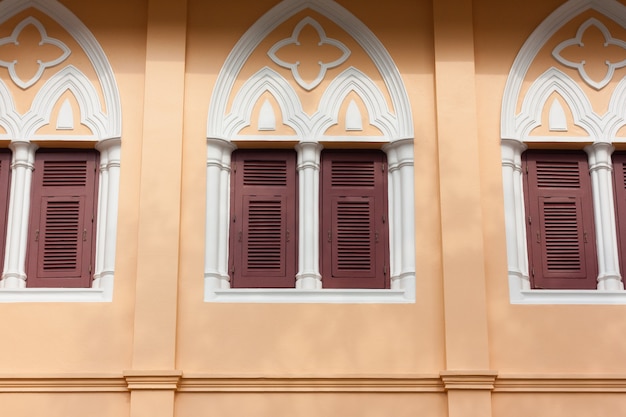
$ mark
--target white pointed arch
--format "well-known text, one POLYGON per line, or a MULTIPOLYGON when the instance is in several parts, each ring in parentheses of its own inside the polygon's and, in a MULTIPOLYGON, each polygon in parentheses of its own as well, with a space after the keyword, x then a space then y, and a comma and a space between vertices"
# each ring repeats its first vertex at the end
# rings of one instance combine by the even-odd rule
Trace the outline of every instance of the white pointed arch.
POLYGON ((615 141, 617 133, 626 123, 626 78, 623 78, 615 88, 608 106, 607 119, 605 122, 606 128, 605 127, 607 139, 608 138, 615 141))
POLYGON ((5 139, 10 139, 15 137, 19 134, 21 122, 21 118, 17 113, 15 109, 15 105, 12 94, 2 79, 0 81, 0 125, 6 129, 6 134, 0 134, 0 138, 5 139))
POLYGON ((543 21, 528 38, 517 55, 508 76, 503 97, 501 123, 501 137, 508 139, 521 139, 520 133, 516 128, 516 106, 519 101, 523 82, 530 67, 539 51, 555 33, 576 16, 588 10, 594 10, 626 28, 626 7, 615 0, 570 0, 558 8, 543 21))
POLYGON ((0 4, 0 24, 26 9, 33 8, 42 12, 54 20, 66 30, 80 46, 88 57, 92 65, 102 89, 106 118, 104 122, 105 127, 98 139, 121 137, 121 107, 119 93, 111 66, 101 47, 89 29, 69 10, 56 0, 2 0, 0 4))
POLYGON ((249 57, 263 39, 279 25, 297 13, 305 9, 310 9, 321 14, 342 28, 357 41, 364 50, 370 57, 377 68, 388 90, 396 117, 396 136, 393 140, 413 138, 414 133, 412 115, 407 93, 399 72, 389 54, 382 44, 368 28, 347 10, 332 0, 284 0, 265 14, 254 24, 248 30, 237 43, 229 55, 219 74, 212 96, 207 121, 207 137, 214 138, 230 139, 226 133, 229 127, 225 125, 224 118, 228 114, 227 107, 231 91, 241 69, 249 57))
POLYGON ((35 138, 36 131, 41 127, 50 123, 52 112, 62 95, 69 90, 77 100, 79 106, 81 123, 88 127, 93 133, 93 139, 105 138, 107 134, 107 124, 106 115, 101 107, 98 95, 90 81, 84 74, 75 67, 70 65, 57 73, 45 83, 34 99, 24 127, 24 139, 35 138))
POLYGON ((359 96, 365 105, 368 113, 369 123, 381 130, 386 141, 391 142, 398 136, 396 117, 388 108, 383 94, 373 81, 365 74, 354 67, 350 67, 337 76, 330 84, 324 93, 320 101, 319 112, 322 116, 314 129, 313 137, 321 137, 327 129, 338 122, 340 108, 348 94, 352 92, 359 96))
POLYGON ((520 114, 516 118, 516 131, 519 135, 518 139, 527 140, 532 130, 542 124, 542 116, 548 99, 555 92, 563 98, 572 113, 575 124, 583 128, 591 135, 597 137, 600 133, 599 121, 594 116, 592 107, 587 97, 577 83, 564 73, 556 68, 551 68, 537 78, 529 89, 523 102, 520 114))
POLYGON ((305 138, 309 124, 308 117, 304 113, 297 95, 293 88, 284 77, 268 67, 264 67, 246 81, 233 101, 231 113, 224 118, 222 135, 215 138, 231 139, 238 136, 240 131, 251 124, 252 112, 259 99, 265 92, 269 92, 276 100, 281 110, 283 123, 293 128, 296 132, 298 139, 305 138))

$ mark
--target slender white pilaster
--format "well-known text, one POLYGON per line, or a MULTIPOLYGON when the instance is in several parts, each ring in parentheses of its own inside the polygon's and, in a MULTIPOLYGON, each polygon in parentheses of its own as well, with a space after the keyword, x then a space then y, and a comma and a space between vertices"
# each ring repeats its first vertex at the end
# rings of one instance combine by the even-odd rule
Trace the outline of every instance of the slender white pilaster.
POLYGON ((296 289, 322 289, 322 279, 319 264, 319 191, 319 180, 321 145, 316 143, 302 143, 296 146, 297 154, 297 167, 299 179, 299 213, 298 272, 296 276, 296 289))
POLYGON ((386 145, 383 149, 387 155, 389 178, 388 184, 389 192, 389 208, 390 260, 391 289, 404 289, 407 296, 412 299, 415 297, 415 276, 416 272, 415 259, 415 224, 414 201, 414 152, 413 139, 404 139, 386 145))
POLYGON ((521 290, 527 290, 531 288, 528 270, 528 252, 526 238, 525 212, 523 194, 523 184, 521 154, 528 148, 523 142, 510 139, 502 139, 501 146, 504 195, 505 223, 507 250, 509 286, 512 299, 518 297, 521 290))
POLYGON ((34 168, 35 152, 38 146, 27 142, 12 142, 9 147, 12 151, 11 180, 7 225, 7 236, 3 275, 0 287, 13 289, 26 287, 26 254, 28 238, 28 228, 30 207, 32 175, 34 168))
POLYGON ((614 150, 613 145, 606 143, 595 143, 584 148, 588 155, 592 189, 598 265, 598 279, 597 289, 602 290, 624 290, 619 269, 619 260, 614 203, 612 165, 611 156, 614 150))
POLYGON ((229 204, 231 157, 232 152, 235 148, 234 144, 225 140, 208 138, 207 143, 207 186, 206 190, 205 263, 204 277, 205 281, 205 298, 210 298, 214 291, 220 289, 226 289, 230 287, 228 264, 228 237, 230 222, 229 204))
POLYGON ((110 138, 99 142, 95 147, 100 153, 100 170, 98 203, 95 262, 93 288, 104 288, 108 299, 112 298, 114 272, 115 266, 117 220, 119 197, 121 142, 120 138, 110 138))

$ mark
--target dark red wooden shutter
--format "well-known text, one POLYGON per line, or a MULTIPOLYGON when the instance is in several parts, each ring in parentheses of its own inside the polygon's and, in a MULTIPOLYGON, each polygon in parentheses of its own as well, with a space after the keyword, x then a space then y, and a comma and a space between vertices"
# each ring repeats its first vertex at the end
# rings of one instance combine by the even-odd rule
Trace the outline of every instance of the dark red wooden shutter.
POLYGON ((296 152, 281 150, 238 150, 233 153, 232 164, 232 215, 230 233, 230 262, 231 284, 232 288, 295 288, 295 281, 297 252, 296 219, 296 152))
POLYGON ((615 198, 616 221, 619 252, 619 263, 622 279, 625 280, 626 268, 626 166, 626 152, 616 152, 612 155, 613 163, 614 194, 615 198))
POLYGON ((525 185, 525 194, 527 213, 527 228, 531 281, 533 288, 556 289, 595 289, 597 285, 597 265, 591 188, 587 157, 584 152, 556 152, 531 150, 524 153, 524 164, 527 174, 525 185))
POLYGON ((389 288, 388 259, 388 241, 386 167, 384 153, 379 151, 329 151, 322 152, 321 169, 321 261, 323 288, 389 288))
POLYGON ((93 256, 96 194, 97 151, 91 150, 57 150, 53 151, 41 150, 36 153, 30 221, 27 278, 27 287, 89 287, 91 280, 91 269, 93 256))
POLYGON ((2 273, 5 254, 6 237, 7 215, 9 195, 11 152, 8 150, 0 150, 0 274, 2 273))

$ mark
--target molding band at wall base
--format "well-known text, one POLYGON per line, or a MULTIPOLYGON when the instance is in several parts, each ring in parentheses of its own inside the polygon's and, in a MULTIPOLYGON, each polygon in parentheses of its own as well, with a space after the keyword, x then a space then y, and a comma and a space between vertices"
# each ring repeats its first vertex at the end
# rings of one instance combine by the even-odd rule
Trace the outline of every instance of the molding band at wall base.
POLYGON ((183 375, 181 371, 134 371, 117 374, 90 374, 0 375, 0 393, 128 393, 134 390, 171 390, 180 393, 379 393, 402 393, 406 394, 439 393, 455 390, 488 390, 495 394, 502 393, 522 394, 533 393, 626 393, 626 375, 597 375, 519 374, 497 375, 492 371, 443 371, 438 375, 426 374, 422 375, 388 376, 379 375, 316 377, 265 376, 188 374, 183 375))

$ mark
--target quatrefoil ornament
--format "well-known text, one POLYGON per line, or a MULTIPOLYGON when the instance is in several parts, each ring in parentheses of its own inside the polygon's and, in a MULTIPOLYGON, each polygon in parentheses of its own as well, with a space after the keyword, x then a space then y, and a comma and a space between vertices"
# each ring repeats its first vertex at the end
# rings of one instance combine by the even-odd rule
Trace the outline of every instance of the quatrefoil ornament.
POLYGON ((270 59, 279 66, 290 69, 295 81, 303 88, 308 91, 312 90, 322 82, 328 69, 334 68, 344 63, 350 55, 350 51, 341 41, 327 37, 325 32, 319 23, 309 16, 298 23, 294 29, 291 37, 282 40, 273 45, 268 52, 270 59), (301 46, 300 36, 302 31, 307 25, 311 26, 317 32, 319 39, 317 46, 329 45, 338 49, 341 51, 341 56, 337 59, 330 62, 324 62, 318 59, 319 71, 316 77, 310 82, 305 81, 300 74, 299 67, 301 63, 299 60, 295 62, 287 62, 281 59, 277 56, 277 52, 282 48, 292 45, 301 46))
POLYGON ((43 25, 36 19, 32 17, 28 17, 17 25, 10 36, 0 39, 0 66, 6 67, 13 82, 22 89, 26 89, 32 86, 40 79, 47 68, 60 64, 68 58, 71 52, 69 48, 60 40, 49 37, 43 25), (37 70, 33 76, 27 80, 23 80, 19 75, 16 69, 18 63, 18 59, 5 60, 1 59, 9 47, 28 47, 24 45, 20 45, 19 39, 24 29, 30 25, 32 25, 39 33, 40 39, 33 49, 50 45, 59 49, 57 58, 50 60, 45 60, 34 58, 38 66, 37 70))
POLYGON ((583 41, 586 32, 592 27, 600 31, 604 39, 601 48, 608 48, 612 46, 621 49, 622 56, 626 57, 626 42, 612 37, 608 28, 597 19, 591 18, 581 25, 577 32, 575 37, 562 42, 553 50, 552 54, 555 59, 562 64, 568 67, 576 69, 583 80, 592 87, 598 90, 602 89, 610 82, 613 77, 615 70, 626 67, 626 58, 615 62, 606 59, 603 63, 607 66, 607 70, 603 79, 598 81, 593 79, 588 73, 585 67, 588 61, 584 60, 576 62, 567 59, 561 54, 568 49, 586 48, 591 54, 600 50, 597 45, 586 45, 583 41))

